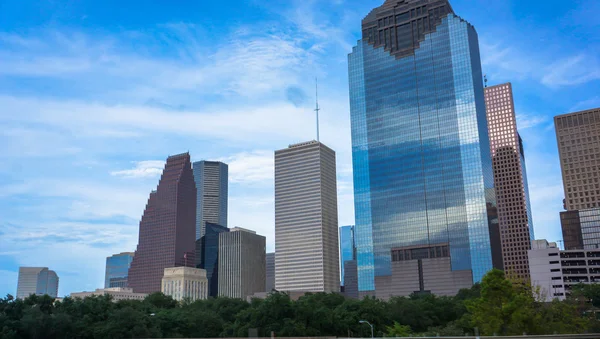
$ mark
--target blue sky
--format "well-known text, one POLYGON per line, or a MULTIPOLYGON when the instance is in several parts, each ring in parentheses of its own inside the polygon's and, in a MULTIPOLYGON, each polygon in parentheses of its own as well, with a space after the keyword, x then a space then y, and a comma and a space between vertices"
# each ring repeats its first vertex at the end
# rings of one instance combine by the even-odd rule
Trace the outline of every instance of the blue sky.
MULTIPOLYGON (((383 0, 191 1, 0 0, 0 205, 0 295, 16 292, 18 266, 48 266, 61 276, 59 295, 102 287, 106 255, 135 250, 139 220, 150 192, 156 185, 165 157, 189 150, 194 160, 217 159, 230 163, 229 225, 250 228, 267 237, 269 250, 273 248, 273 150, 314 138, 314 76, 320 78, 321 140, 338 152, 339 225, 353 224, 352 176, 347 73, 347 56, 360 34, 360 20, 383 0)), ((518 124, 525 146, 536 238, 561 239, 558 214, 562 207, 563 192, 552 119, 554 115, 600 106, 599 82, 600 78, 600 2, 593 0, 565 1, 541 0, 453 0, 454 11, 475 26, 479 34, 484 72, 493 84, 512 81, 515 94, 518 124)))

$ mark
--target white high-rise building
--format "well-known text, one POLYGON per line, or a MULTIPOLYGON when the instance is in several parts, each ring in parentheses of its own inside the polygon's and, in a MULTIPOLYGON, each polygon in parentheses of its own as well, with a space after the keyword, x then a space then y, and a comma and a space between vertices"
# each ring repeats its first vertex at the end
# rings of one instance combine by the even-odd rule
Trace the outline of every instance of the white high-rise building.
POLYGON ((23 299, 32 294, 39 295, 44 295, 46 294, 54 298, 56 298, 58 294, 58 289, 59 279, 56 273, 46 267, 20 267, 19 271, 17 291, 17 298, 23 299))
POLYGON ((339 292, 339 263, 336 164, 335 152, 317 140, 293 145, 275 152, 275 289, 282 291, 339 292))
POLYGON ((181 301, 185 299, 192 301, 208 299, 208 281, 205 269, 200 269, 187 267, 164 268, 164 275, 162 279, 161 292, 166 295, 170 296, 177 301, 181 301))
POLYGON ((97 289, 92 292, 75 292, 70 294, 70 298, 80 298, 82 299, 93 296, 98 296, 109 295, 112 297, 112 301, 115 302, 122 300, 143 300, 149 295, 144 293, 134 293, 133 290, 134 289, 122 287, 115 287, 111 288, 97 289))

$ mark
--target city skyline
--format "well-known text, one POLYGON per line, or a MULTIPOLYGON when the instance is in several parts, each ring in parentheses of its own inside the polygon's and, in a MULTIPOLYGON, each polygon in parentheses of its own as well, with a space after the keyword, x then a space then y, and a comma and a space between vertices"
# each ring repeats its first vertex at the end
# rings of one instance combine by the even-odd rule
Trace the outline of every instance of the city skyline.
MULTIPOLYGON (((0 16, 0 51, 5 62, 0 67, 0 103, 7 114, 0 114, 0 124, 7 133, 1 137, 3 157, 0 206, 6 212, 0 228, 0 238, 6 245, 0 254, 0 293, 15 294, 18 266, 49 266, 61 276, 59 296, 73 291, 90 290, 103 286, 105 258, 114 253, 135 250, 138 223, 149 191, 154 188, 166 156, 189 149, 194 160, 213 159, 230 163, 230 186, 229 225, 247 227, 267 236, 267 250, 273 250, 272 151, 280 146, 314 138, 314 75, 318 75, 321 112, 321 140, 335 150, 338 156, 339 225, 354 225, 350 160, 350 137, 345 57, 360 35, 359 21, 369 9, 379 6, 384 1, 316 3, 293 2, 284 7, 275 3, 269 10, 259 5, 240 2, 226 18, 235 24, 223 31, 222 39, 214 39, 205 32, 221 28, 219 4, 189 4, 167 9, 158 4, 148 5, 146 16, 132 19, 119 13, 104 14, 95 4, 45 5, 45 12, 36 11, 37 1, 22 1, 8 5, 0 16), (239 68, 239 60, 265 60, 248 69, 239 68), (198 74, 214 69, 207 84, 198 74), (203 16, 213 14, 215 23, 206 22, 203 16), (77 257, 60 250, 68 245, 77 257), (149 78, 160 69, 160 81, 149 78)), ((493 85, 508 81, 513 82, 518 123, 524 141, 537 237, 554 241, 561 238, 559 215, 563 196, 552 116, 598 107, 600 100, 590 89, 598 80, 598 43, 575 33, 596 31, 585 11, 593 12, 599 4, 588 1, 547 6, 537 0, 526 3, 452 0, 453 9, 476 26, 481 39, 484 70, 493 85)), ((125 5, 135 13, 136 1, 125 5)))

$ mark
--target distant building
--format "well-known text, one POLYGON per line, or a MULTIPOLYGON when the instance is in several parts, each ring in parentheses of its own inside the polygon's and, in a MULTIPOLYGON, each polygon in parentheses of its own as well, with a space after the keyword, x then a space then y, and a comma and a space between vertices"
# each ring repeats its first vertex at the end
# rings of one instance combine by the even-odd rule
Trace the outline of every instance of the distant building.
POLYGON ((206 276, 206 271, 202 269, 187 267, 175 267, 173 268, 165 268, 162 280, 162 285, 161 292, 166 295, 169 296, 178 301, 187 300, 192 301, 208 299, 208 280, 206 276))
POLYGON ((496 254, 495 247, 500 247, 502 263, 493 265, 502 267, 509 276, 529 281, 529 266, 527 260, 527 254, 534 236, 531 208, 525 162, 523 143, 517 129, 517 123, 511 82, 485 88, 485 94, 488 129, 494 174, 494 181, 497 200, 497 207, 500 244, 495 244, 491 235, 492 255, 496 254))
POLYGON ((218 292, 219 296, 234 298, 246 299, 247 296, 252 295, 265 289, 266 265, 265 253, 266 247, 266 238, 251 231, 240 228, 233 228, 228 232, 219 233, 219 248, 218 273, 219 271, 218 292))
POLYGON ((292 145, 275 153, 275 287, 278 291, 331 292, 340 292, 340 274, 339 263, 336 174, 336 159, 334 151, 317 140, 292 145))
POLYGON ((532 243, 532 248, 529 252, 529 259, 531 275, 531 284, 538 287, 546 301, 550 301, 556 298, 563 301, 576 284, 593 284, 600 283, 600 249, 592 249, 560 250, 555 243, 549 243, 545 240, 534 240, 532 243))
POLYGON ((600 247, 600 146, 600 108, 556 116, 554 119, 561 166, 565 197, 564 206, 567 211, 561 213, 561 220, 565 249, 595 249, 600 247))
POLYGON ((123 288, 128 287, 128 271, 134 256, 134 252, 122 252, 124 253, 115 254, 111 256, 106 258, 105 283, 105 288, 123 288))
POLYGON ((357 260, 347 260, 343 262, 344 272, 344 286, 343 295, 349 298, 359 299, 358 281, 357 260))
POLYGON ((225 232, 230 232, 227 227, 222 226, 208 222, 205 222, 205 233, 200 239, 196 241, 196 253, 197 267, 206 270, 206 273, 208 281, 208 295, 214 297, 218 296, 218 284, 219 278, 218 267, 219 245, 219 234, 225 232))
POLYGON ((144 300, 148 294, 142 293, 134 293, 131 288, 116 287, 114 288, 97 289, 93 292, 79 292, 70 294, 71 298, 79 298, 83 299, 87 297, 93 296, 97 296, 108 295, 112 297, 112 301, 115 302, 122 300, 144 300))
POLYGON ((46 267, 20 267, 19 271, 17 291, 17 298, 22 299, 26 298, 32 294, 40 296, 43 295, 48 295, 51 297, 56 298, 58 294, 59 277, 57 276, 56 272, 50 270, 46 267))
POLYGON ((265 292, 269 292, 272 291, 275 287, 275 253, 267 253, 266 256, 266 281, 265 292))
POLYGON ((199 161, 193 163, 193 167, 194 179, 197 191, 196 214, 196 240, 200 239, 205 233, 206 223, 211 223, 227 227, 228 199, 228 165, 224 163, 215 161, 199 161))
POLYGON ((139 239, 137 249, 129 270, 128 285, 137 293, 152 293, 161 291, 161 282, 165 268, 184 266, 195 267, 196 191, 189 153, 185 153, 168 157, 156 191, 151 193, 139 226, 139 239))
POLYGON ((344 281, 344 263, 347 261, 355 260, 355 254, 356 246, 355 248, 354 230, 354 226, 343 226, 339 228, 339 241, 340 267, 341 271, 340 274, 340 278, 341 286, 345 286, 344 281))

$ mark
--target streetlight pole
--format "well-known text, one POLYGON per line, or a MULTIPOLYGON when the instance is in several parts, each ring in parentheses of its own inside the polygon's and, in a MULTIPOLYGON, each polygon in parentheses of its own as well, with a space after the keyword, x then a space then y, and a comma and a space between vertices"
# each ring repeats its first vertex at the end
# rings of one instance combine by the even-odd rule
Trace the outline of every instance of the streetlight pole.
POLYGON ((373 325, 369 322, 365 320, 360 320, 359 323, 362 324, 368 324, 370 326, 371 330, 371 338, 374 338, 374 332, 373 325))

